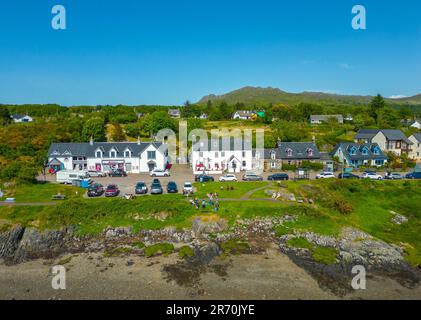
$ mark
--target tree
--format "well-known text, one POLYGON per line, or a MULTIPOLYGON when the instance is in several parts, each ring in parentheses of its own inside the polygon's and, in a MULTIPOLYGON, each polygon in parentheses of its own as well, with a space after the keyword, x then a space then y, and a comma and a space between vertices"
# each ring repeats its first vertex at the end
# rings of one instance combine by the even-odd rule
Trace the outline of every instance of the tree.
POLYGON ((309 129, 307 123, 301 122, 293 122, 282 120, 277 120, 272 124, 272 128, 275 132, 278 138, 285 142, 294 142, 292 141, 298 142, 307 141, 311 139, 309 129))
POLYGON ((11 121, 10 113, 7 107, 0 105, 0 125, 6 125, 10 123, 11 121))
POLYGON ((105 133, 105 127, 104 118, 94 117, 85 122, 82 132, 82 139, 85 141, 89 141, 91 137, 96 141, 104 141, 106 140, 105 133))
POLYGON ((222 116, 222 118, 227 120, 231 119, 234 111, 233 107, 228 105, 226 102, 222 102, 219 107, 220 112, 222 116))
POLYGON ((167 112, 163 111, 158 111, 144 117, 141 122, 141 128, 142 130, 151 134, 154 134, 163 129, 170 129, 174 131, 176 131, 176 124, 174 120, 169 116, 167 112))
POLYGON ((385 102, 383 98, 379 93, 376 97, 374 97, 369 106, 370 114, 371 117, 375 119, 376 123, 378 118, 378 114, 384 107, 385 109, 385 102))
POLYGON ((126 136, 121 125, 118 123, 114 123, 113 126, 113 130, 111 136, 111 140, 115 142, 119 142, 124 141, 126 140, 126 136))
POLYGON ((399 114, 396 110, 389 107, 385 107, 381 109, 377 112, 378 117, 377 122, 379 127, 382 128, 395 128, 399 127, 400 123, 400 118, 399 114))

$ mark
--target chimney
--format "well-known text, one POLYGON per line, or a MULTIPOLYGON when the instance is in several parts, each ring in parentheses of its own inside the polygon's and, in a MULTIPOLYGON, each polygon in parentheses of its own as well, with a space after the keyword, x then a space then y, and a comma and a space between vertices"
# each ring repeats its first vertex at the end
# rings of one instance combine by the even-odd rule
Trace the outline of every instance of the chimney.
POLYGON ((316 141, 316 139, 314 135, 312 137, 312 142, 315 143, 316 141))
POLYGON ((141 143, 140 136, 138 136, 137 143, 139 146, 141 143))
POLYGON ((89 142, 92 147, 94 143, 94 141, 92 135, 90 138, 90 142, 89 142))
POLYGON ((282 142, 280 138, 278 136, 277 143, 278 148, 279 147, 281 143, 282 142))

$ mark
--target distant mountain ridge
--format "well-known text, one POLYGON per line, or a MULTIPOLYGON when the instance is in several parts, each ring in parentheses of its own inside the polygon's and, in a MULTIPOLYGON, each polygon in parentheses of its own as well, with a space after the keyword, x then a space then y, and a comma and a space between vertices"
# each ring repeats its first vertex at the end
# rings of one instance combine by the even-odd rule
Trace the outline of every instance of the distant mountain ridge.
MULTIPOLYGON (((290 93, 281 90, 277 88, 267 87, 254 87, 249 86, 221 95, 217 95, 211 94, 202 98, 197 104, 205 104, 209 101, 218 102, 224 101, 229 104, 242 103, 246 105, 272 104, 282 103, 290 105, 305 102, 337 104, 367 104, 372 100, 373 96, 353 95, 343 95, 318 92, 312 92, 290 93)), ((395 99, 385 99, 391 104, 406 105, 404 104, 415 105, 421 105, 421 94, 410 97, 395 99)))

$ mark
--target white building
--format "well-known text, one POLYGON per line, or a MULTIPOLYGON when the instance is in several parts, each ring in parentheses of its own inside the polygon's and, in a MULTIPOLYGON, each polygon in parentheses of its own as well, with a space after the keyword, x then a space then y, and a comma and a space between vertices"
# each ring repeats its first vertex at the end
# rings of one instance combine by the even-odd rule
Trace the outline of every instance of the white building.
POLYGON ((239 110, 234 113, 232 118, 235 120, 250 120, 252 117, 254 113, 253 111, 245 110, 239 110))
POLYGON ((236 139, 232 138, 228 138, 210 139, 204 142, 198 142, 193 145, 191 153, 191 161, 194 174, 197 174, 205 172, 209 174, 219 174, 225 171, 232 173, 237 173, 244 170, 252 170, 253 166, 252 142, 245 141, 241 138, 236 139))
POLYGON ((394 129, 360 129, 354 139, 356 143, 377 143, 380 147, 382 151, 387 152, 392 152, 399 156, 406 154, 411 155, 413 142, 406 137, 404 133, 400 130, 394 129))
POLYGON ((48 167, 54 171, 61 170, 93 170, 101 172, 107 172, 113 169, 121 169, 129 173, 136 173, 149 172, 155 168, 162 169, 166 169, 169 162, 167 146, 157 142, 150 143, 148 142, 95 142, 91 141, 88 143, 53 143, 50 147, 48 153, 48 167))
POLYGON ((310 118, 310 123, 313 124, 321 124, 326 122, 330 119, 333 118, 337 120, 337 122, 342 124, 344 121, 343 115, 311 115, 310 118))
POLYGON ((409 137, 409 139, 412 143, 413 141, 412 149, 411 153, 408 155, 412 158, 417 160, 421 160, 421 133, 415 133, 409 137))
POLYGON ((27 115, 16 114, 12 114, 11 117, 15 123, 24 123, 33 122, 33 118, 27 115))

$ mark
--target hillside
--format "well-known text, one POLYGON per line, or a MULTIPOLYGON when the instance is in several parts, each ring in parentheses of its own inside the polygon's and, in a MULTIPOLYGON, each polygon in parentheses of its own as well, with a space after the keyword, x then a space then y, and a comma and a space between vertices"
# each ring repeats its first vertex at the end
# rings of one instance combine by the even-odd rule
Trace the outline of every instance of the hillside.
MULTIPOLYGON (((276 88, 249 87, 245 87, 222 95, 216 95, 212 94, 204 97, 197 104, 204 104, 209 101, 224 101, 229 104, 242 103, 249 105, 285 103, 290 105, 305 102, 310 102, 315 103, 360 105, 369 103, 373 97, 371 96, 341 95, 318 92, 289 93, 276 88)), ((401 99, 387 99, 391 105, 419 105, 421 108, 421 94, 415 96, 401 99)))

